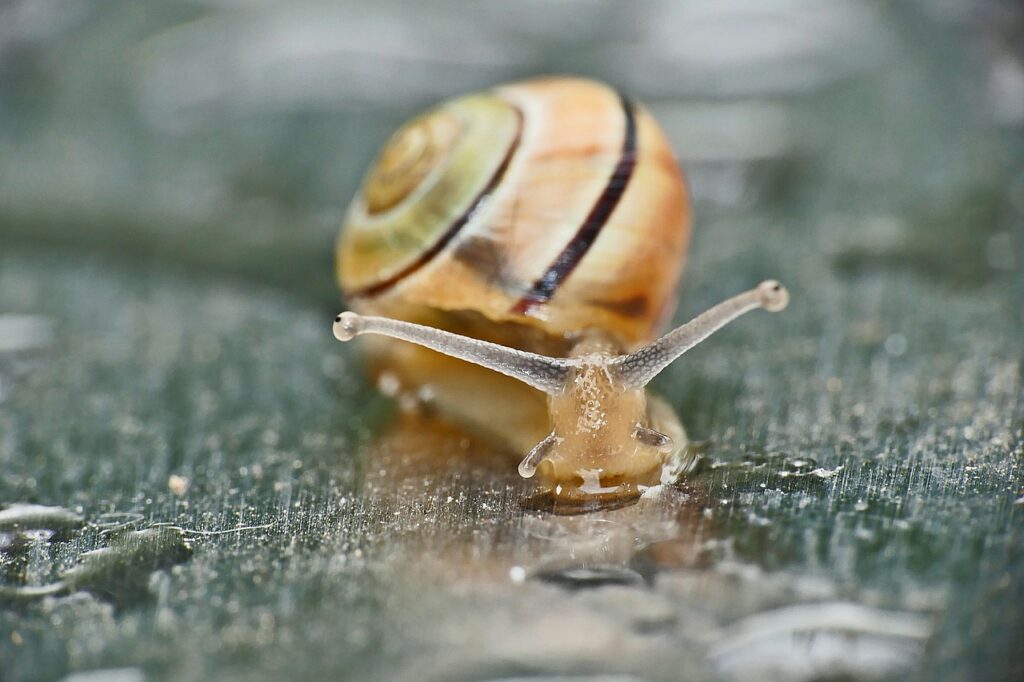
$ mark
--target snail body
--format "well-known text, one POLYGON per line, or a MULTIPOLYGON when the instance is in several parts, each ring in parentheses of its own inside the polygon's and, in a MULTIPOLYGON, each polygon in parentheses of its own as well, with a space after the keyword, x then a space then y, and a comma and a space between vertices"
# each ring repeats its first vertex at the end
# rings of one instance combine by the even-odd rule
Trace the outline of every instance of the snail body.
MULTIPOLYGON (((690 208, 683 177, 662 131, 647 111, 602 83, 574 78, 545 78, 507 85, 449 101, 407 123, 387 142, 350 207, 337 243, 338 280, 353 311, 337 317, 334 332, 342 341, 361 333, 376 334, 366 353, 372 375, 394 377, 402 387, 423 389, 442 413, 495 436, 521 457, 520 474, 538 477, 562 494, 603 494, 657 480, 664 461, 685 444, 685 431, 669 407, 646 393, 633 366, 672 312, 689 236, 690 208)), ((739 309, 733 305, 712 329, 753 307, 776 306, 786 292, 749 291, 739 309)))

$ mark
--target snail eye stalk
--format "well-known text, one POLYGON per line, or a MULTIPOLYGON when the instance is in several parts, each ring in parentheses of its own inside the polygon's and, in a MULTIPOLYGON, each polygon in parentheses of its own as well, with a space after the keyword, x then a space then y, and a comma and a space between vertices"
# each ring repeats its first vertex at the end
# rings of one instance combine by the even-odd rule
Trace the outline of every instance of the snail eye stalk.
POLYGON ((760 308, 773 312, 781 311, 788 305, 789 293, 778 281, 769 280, 763 282, 755 288, 726 300, 714 306, 687 323, 677 328, 648 345, 630 354, 616 357, 609 362, 609 369, 626 388, 640 388, 646 385, 658 374, 679 357, 725 325, 748 312, 760 308))
POLYGON ((343 312, 335 318, 333 329, 335 337, 341 341, 348 341, 360 334, 378 334, 414 343, 450 356, 488 368, 519 380, 550 395, 556 395, 564 390, 570 369, 575 364, 569 359, 549 357, 451 333, 443 330, 389 318, 361 316, 353 312, 343 312))
MULTIPOLYGON (((343 312, 334 319, 333 334, 341 341, 348 341, 361 334, 378 334, 410 342, 496 371, 519 380, 549 395, 558 395, 565 390, 572 369, 581 367, 579 360, 568 358, 555 358, 516 349, 409 322, 380 317, 362 316, 352 312, 343 312)), ((673 361, 725 325, 748 312, 760 308, 775 312, 786 308, 789 296, 787 290, 776 281, 765 281, 755 288, 722 302, 657 340, 633 353, 607 359, 608 369, 624 389, 638 389, 644 386, 673 361)), ((652 444, 658 443, 660 434, 641 432, 637 437, 652 444)), ((550 448, 550 444, 532 460, 533 453, 526 459, 539 463, 550 448)))

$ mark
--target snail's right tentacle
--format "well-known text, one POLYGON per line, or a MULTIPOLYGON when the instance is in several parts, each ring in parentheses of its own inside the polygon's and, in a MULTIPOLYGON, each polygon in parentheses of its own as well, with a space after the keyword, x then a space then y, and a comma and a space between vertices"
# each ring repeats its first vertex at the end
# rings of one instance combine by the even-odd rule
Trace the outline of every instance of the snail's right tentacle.
POLYGON ((348 341, 360 334, 378 334, 414 343, 450 356, 482 366, 512 377, 548 394, 554 395, 560 393, 565 387, 573 360, 549 357, 496 344, 413 323, 382 317, 361 316, 353 312, 343 312, 334 319, 333 334, 341 341, 348 341))
POLYGON ((644 386, 673 361, 719 329, 747 312, 761 308, 775 313, 787 307, 789 296, 788 291, 777 281, 769 280, 762 283, 755 288, 719 303, 690 321, 648 345, 630 354, 617 357, 609 363, 609 368, 625 386, 638 388, 644 386))

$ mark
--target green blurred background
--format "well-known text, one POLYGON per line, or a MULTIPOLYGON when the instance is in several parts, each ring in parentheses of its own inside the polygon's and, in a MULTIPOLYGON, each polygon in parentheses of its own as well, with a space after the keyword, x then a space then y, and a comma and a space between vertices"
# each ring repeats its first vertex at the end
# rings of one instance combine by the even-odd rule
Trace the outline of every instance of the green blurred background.
POLYGON ((1024 487, 1021 376, 1024 305, 1024 11, 1012 0, 804 0, 303 2, 220 0, 7 0, 0 4, 0 506, 0 680, 321 679, 443 680, 1024 679, 1024 487), (342 305, 333 278, 333 237, 364 170, 391 130, 425 106, 472 89, 542 73, 573 73, 606 80, 645 103, 666 130, 692 184, 697 219, 677 320, 771 275, 788 284, 794 301, 784 315, 751 317, 677 363, 656 383, 702 446, 703 466, 683 488, 627 509, 565 519, 521 508, 530 489, 507 462, 472 456, 475 445, 423 438, 421 458, 381 437, 394 409, 361 378, 357 352, 330 339, 329 321, 342 305))

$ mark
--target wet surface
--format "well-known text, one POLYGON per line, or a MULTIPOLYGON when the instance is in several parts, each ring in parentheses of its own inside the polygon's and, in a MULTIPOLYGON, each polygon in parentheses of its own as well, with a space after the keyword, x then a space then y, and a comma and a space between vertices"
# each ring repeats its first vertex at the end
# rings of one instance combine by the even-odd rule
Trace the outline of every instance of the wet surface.
POLYGON ((240 8, 231 3, 139 3, 133 12, 92 4, 50 23, 46 3, 14 2, 0 32, 0 494, 0 678, 15 680, 169 679, 600 680, 1022 679, 1024 669, 1024 460, 1021 346, 1024 83, 1009 5, 862 4, 774 1, 766 6, 739 2, 645 3, 627 12, 619 3, 499 12, 494 3, 411 8, 388 2, 354 15, 316 3, 240 8), (654 386, 679 412, 695 445, 696 467, 680 485, 651 487, 633 504, 576 515, 551 514, 505 454, 436 420, 400 414, 362 378, 357 350, 332 341, 329 323, 340 307, 331 277, 331 242, 346 199, 386 131, 429 99, 543 70, 583 72, 608 78, 648 102, 676 144, 694 185, 698 219, 677 320, 772 275, 790 287, 793 302, 784 314, 751 316, 671 366, 654 386), (206 79, 175 77, 176 68, 223 65, 206 79), (402 73, 381 89, 379 71, 402 73), (467 40, 437 57, 454 34, 467 40), (369 26, 384 37, 367 45, 369 26))

